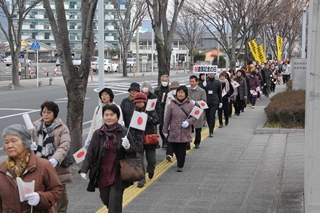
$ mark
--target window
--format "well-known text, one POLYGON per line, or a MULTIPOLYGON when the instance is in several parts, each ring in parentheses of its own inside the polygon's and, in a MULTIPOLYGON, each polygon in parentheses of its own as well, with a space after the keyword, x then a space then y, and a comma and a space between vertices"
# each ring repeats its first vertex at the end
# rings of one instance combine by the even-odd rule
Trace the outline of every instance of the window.
POLYGON ((77 4, 76 2, 70 2, 70 7, 68 8, 72 9, 75 9, 77 4))
POLYGON ((32 38, 35 39, 37 38, 35 37, 39 34, 36 32, 32 32, 32 38))
POLYGON ((45 39, 50 39, 50 33, 45 33, 44 38, 45 39))

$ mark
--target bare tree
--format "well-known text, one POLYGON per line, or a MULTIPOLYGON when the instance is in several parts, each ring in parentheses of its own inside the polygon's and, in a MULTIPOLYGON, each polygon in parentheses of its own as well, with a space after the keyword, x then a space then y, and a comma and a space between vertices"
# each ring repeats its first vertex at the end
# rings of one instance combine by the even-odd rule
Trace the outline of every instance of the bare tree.
POLYGON ((5 0, 0 0, 0 8, 2 9, 4 14, 7 19, 8 23, 8 30, 4 29, 4 27, 0 21, 0 28, 7 40, 8 41, 11 54, 12 62, 12 84, 16 86, 20 85, 19 84, 18 63, 19 55, 20 57, 21 45, 22 25, 26 17, 31 10, 38 4, 43 0, 36 0, 29 5, 23 0, 18 0, 16 1, 12 0, 10 5, 6 4, 10 2, 5 0), (16 23, 14 23, 15 21, 16 19, 16 23))
POLYGON ((93 22, 98 0, 93 0, 89 1, 83 0, 81 2, 82 32, 82 43, 81 60, 82 62, 79 68, 73 66, 69 41, 69 36, 64 5, 64 1, 55 0, 55 7, 56 14, 54 14, 51 8, 49 0, 44 0, 43 3, 47 13, 52 30, 60 60, 60 64, 63 77, 66 87, 68 100, 67 105, 67 125, 70 131, 71 141, 72 141, 71 146, 70 153, 73 153, 82 147, 82 128, 84 105, 90 67, 91 58, 94 47, 94 41, 93 22))
MULTIPOLYGON (((208 30, 219 43, 222 48, 227 54, 229 58, 230 62, 230 68, 235 70, 235 64, 238 57, 244 47, 245 41, 244 36, 246 36, 253 25, 257 24, 257 20, 249 22, 253 17, 259 17, 255 11, 259 10, 263 7, 262 3, 267 5, 272 6, 271 0, 264 1, 258 0, 249 0, 245 1, 241 0, 222 0, 218 1, 204 0, 200 0, 196 2, 191 2, 188 4, 189 10, 193 12, 203 23, 207 28, 208 30), (251 14, 256 14, 254 16, 251 14)), ((260 14, 261 17, 265 14, 260 14)))
POLYGON ((129 48, 134 34, 139 26, 140 26, 142 21, 146 14, 147 8, 146 2, 143 0, 127 0, 125 3, 125 11, 123 14, 120 2, 124 2, 121 0, 114 1, 114 6, 116 10, 116 17, 114 21, 114 25, 115 25, 119 35, 119 40, 122 52, 121 55, 122 55, 123 75, 125 78, 127 75, 127 61, 129 48))
POLYGON ((171 21, 168 21, 168 8, 169 0, 146 0, 148 7, 148 12, 151 20, 153 31, 154 29, 155 40, 158 56, 158 66, 159 70, 158 77, 158 84, 160 81, 160 77, 165 74, 170 76, 170 62, 172 50, 172 41, 176 28, 178 16, 183 5, 186 0, 173 0, 171 21))
POLYGON ((190 58, 191 58, 188 69, 193 66, 194 62, 194 52, 198 47, 198 42, 200 39, 204 34, 206 32, 206 28, 200 20, 195 16, 191 13, 188 12, 186 8, 181 10, 178 20, 176 29, 176 33, 178 34, 185 44, 187 48, 189 51, 190 58))

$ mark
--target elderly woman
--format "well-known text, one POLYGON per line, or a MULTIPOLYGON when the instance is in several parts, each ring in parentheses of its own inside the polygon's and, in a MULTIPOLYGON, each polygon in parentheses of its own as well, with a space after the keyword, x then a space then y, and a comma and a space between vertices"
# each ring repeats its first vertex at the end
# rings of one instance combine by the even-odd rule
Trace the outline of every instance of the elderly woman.
POLYGON ((163 129, 163 133, 168 139, 168 143, 170 143, 174 153, 176 155, 178 168, 177 172, 182 172, 185 162, 186 151, 187 143, 190 143, 192 140, 191 127, 196 120, 196 117, 189 116, 194 106, 194 104, 190 102, 190 98, 188 96, 188 90, 186 86, 178 86, 175 99, 172 101, 168 107, 165 117, 163 129), (170 133, 169 130, 169 125, 170 127, 170 133))
POLYGON ((47 159, 52 165, 55 169, 64 188, 63 194, 57 203, 57 208, 59 212, 67 212, 68 204, 68 196, 66 186, 66 184, 72 182, 72 177, 70 165, 66 163, 65 159, 67 155, 70 148, 70 137, 68 128, 58 116, 59 108, 57 104, 51 101, 45 101, 41 106, 41 110, 40 114, 42 117, 38 120, 34 122, 35 128, 32 133, 33 139, 36 143, 35 154, 40 157, 47 159))
POLYGON ((4 129, 2 134, 4 141, 4 149, 8 156, 7 161, 0 163, 0 203, 2 212, 30 212, 32 207, 34 213, 46 212, 51 212, 52 204, 51 200, 54 199, 55 201, 59 199, 63 191, 63 187, 60 182, 55 170, 47 160, 38 157, 30 150, 31 140, 31 135, 25 126, 18 124, 8 126, 4 129), (16 177, 20 177, 25 182, 31 182, 35 179, 35 185, 34 192, 24 195, 27 201, 21 202, 20 201, 16 177))
POLYGON ((87 173, 89 170, 89 177, 90 181, 87 188, 87 191, 94 192, 95 188, 99 188, 100 193, 100 197, 104 205, 106 205, 109 213, 121 213, 122 211, 123 190, 134 183, 122 181, 120 174, 120 160, 126 158, 126 156, 130 155, 130 157, 136 155, 131 134, 126 137, 127 132, 127 128, 120 125, 118 122, 120 115, 120 109, 115 105, 111 104, 109 105, 105 105, 102 110, 104 123, 101 127, 94 132, 86 154, 85 159, 79 172, 83 179, 87 179, 87 173))

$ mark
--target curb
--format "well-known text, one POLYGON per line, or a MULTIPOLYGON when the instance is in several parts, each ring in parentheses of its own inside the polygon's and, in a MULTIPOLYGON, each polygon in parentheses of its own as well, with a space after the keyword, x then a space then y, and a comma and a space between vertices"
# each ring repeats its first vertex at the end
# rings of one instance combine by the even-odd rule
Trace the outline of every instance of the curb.
POLYGON ((305 129, 294 129, 278 128, 264 128, 265 122, 266 124, 266 118, 265 121, 257 126, 258 127, 254 130, 254 134, 270 134, 287 133, 305 133, 305 129))

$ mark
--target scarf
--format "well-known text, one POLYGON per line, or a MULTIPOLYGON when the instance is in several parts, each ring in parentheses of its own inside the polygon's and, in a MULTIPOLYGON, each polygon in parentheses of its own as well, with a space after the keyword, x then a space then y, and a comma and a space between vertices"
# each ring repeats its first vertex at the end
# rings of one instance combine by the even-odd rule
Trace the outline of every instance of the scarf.
POLYGON ((27 152, 23 157, 19 163, 20 164, 16 164, 16 162, 10 157, 7 158, 6 163, 6 167, 9 172, 13 177, 13 180, 17 186, 16 177, 21 177, 21 175, 25 172, 26 168, 27 168, 31 153, 30 152, 32 151, 27 151, 27 152))
POLYGON ((54 143, 54 130, 58 124, 58 118, 55 118, 53 122, 52 122, 50 126, 46 127, 45 123, 43 119, 40 119, 40 125, 38 126, 36 139, 38 147, 38 148, 36 151, 36 155, 42 158, 48 158, 48 156, 52 156, 56 150, 54 143))
POLYGON ((134 96, 129 95, 128 100, 132 102, 134 101, 134 96))
POLYGON ((117 152, 117 142, 116 133, 118 130, 120 126, 120 125, 117 121, 116 124, 110 128, 105 123, 102 127, 101 130, 104 134, 105 135, 105 139, 104 143, 102 147, 103 148, 102 155, 103 156, 104 156, 107 149, 109 149, 110 145, 110 140, 113 144, 113 152, 117 152))
POLYGON ((229 92, 230 88, 229 87, 229 83, 228 79, 221 80, 219 79, 221 83, 225 83, 225 86, 226 92, 229 92))

